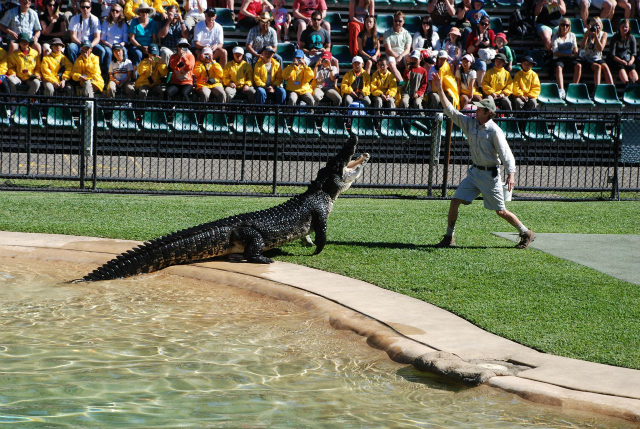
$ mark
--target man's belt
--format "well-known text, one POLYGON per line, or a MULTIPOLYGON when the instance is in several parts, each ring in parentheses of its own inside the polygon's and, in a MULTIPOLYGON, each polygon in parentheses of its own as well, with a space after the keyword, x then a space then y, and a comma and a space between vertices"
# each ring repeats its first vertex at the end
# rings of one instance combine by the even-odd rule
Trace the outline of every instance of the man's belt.
POLYGON ((496 177, 498 173, 498 168, 497 166, 489 167, 480 166, 473 164, 473 167, 479 169, 477 170, 489 171, 492 173, 492 177, 496 177))

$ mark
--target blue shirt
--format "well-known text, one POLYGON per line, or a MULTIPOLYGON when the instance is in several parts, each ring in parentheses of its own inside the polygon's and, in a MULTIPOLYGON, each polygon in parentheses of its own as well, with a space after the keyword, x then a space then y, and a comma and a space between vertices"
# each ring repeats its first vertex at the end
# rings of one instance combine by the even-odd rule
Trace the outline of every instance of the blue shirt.
POLYGON ((140 45, 144 46, 148 46, 153 43, 153 34, 158 34, 158 25, 156 20, 150 19, 146 27, 142 27, 139 22, 139 18, 134 18, 131 22, 129 26, 129 34, 134 34, 136 40, 140 45))
POLYGON ((30 8, 24 15, 20 11, 20 7, 15 7, 6 12, 0 23, 9 29, 19 34, 22 33, 26 33, 33 36, 35 32, 42 30, 37 12, 30 8))

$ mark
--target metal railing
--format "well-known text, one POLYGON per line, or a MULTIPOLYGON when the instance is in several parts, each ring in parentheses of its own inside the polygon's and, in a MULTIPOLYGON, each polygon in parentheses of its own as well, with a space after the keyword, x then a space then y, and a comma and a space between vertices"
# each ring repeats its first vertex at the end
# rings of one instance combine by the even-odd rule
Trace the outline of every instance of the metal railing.
MULTIPOLYGON (((17 97, 3 96, 0 101, 0 189, 80 190, 84 191, 235 195, 290 195, 300 192, 351 134, 359 135, 358 151, 371 153, 372 158, 364 174, 347 194, 376 197, 450 198, 470 165, 469 148, 463 135, 439 110, 363 109, 354 112, 344 107, 253 105, 235 103, 226 105, 148 100, 17 97)), ((546 110, 535 112, 518 112, 494 119, 505 131, 517 165, 515 198, 555 200, 640 199, 640 113, 599 110, 546 110)))

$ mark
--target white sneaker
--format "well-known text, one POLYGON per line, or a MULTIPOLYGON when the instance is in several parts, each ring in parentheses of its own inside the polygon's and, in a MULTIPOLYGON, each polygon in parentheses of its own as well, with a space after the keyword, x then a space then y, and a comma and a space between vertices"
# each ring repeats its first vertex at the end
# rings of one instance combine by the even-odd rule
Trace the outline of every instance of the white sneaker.
POLYGON ((561 99, 565 99, 566 95, 566 93, 564 89, 560 88, 559 91, 559 95, 561 99))

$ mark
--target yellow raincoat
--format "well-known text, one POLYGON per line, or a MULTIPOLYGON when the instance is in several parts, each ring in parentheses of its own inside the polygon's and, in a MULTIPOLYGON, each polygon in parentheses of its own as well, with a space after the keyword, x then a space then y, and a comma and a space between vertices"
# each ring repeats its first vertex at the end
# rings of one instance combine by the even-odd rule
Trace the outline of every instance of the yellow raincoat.
POLYGON ((104 87, 104 81, 102 77, 99 62, 99 57, 92 53, 87 57, 79 55, 73 67, 73 80, 79 82, 81 81, 80 77, 84 75, 89 78, 94 86, 98 91, 102 91, 104 87))
POLYGON ((453 107, 457 109, 459 108, 459 101, 458 87, 456 79, 451 70, 449 63, 445 61, 438 71, 439 76, 441 80, 444 92, 448 94, 451 98, 453 107))
POLYGON ((19 49, 8 56, 7 65, 8 66, 7 75, 15 75, 23 81, 27 81, 31 75, 39 77, 40 79, 40 70, 41 66, 39 54, 35 49, 30 48, 27 55, 23 54, 19 49))
POLYGON ((353 93, 353 89, 351 85, 353 84, 357 77, 362 76, 363 84, 361 91, 362 96, 369 96, 371 92, 371 76, 364 69, 360 71, 360 75, 356 76, 354 70, 348 71, 344 76, 341 83, 341 94, 344 98, 344 96, 353 93))
POLYGON ((52 52, 43 58, 41 65, 41 69, 43 80, 44 82, 48 82, 56 84, 60 84, 61 80, 59 76, 60 69, 64 66, 64 71, 62 75, 62 80, 67 80, 71 79, 73 71, 73 65, 69 59, 61 53, 57 54, 52 52))
POLYGON ((483 93, 487 96, 494 93, 508 95, 512 94, 512 79, 510 73, 503 68, 500 69, 493 67, 485 73, 481 85, 483 93))
POLYGON ((286 82, 285 90, 300 94, 309 94, 313 92, 310 84, 314 77, 314 73, 312 69, 305 65, 300 65, 296 66, 291 64, 285 68, 282 74, 282 77, 286 82))
POLYGON ((205 88, 213 88, 218 86, 222 86, 223 70, 222 66, 218 62, 214 62, 207 64, 203 63, 199 61, 196 61, 193 73, 196 79, 196 89, 205 88), (215 78, 215 83, 212 84, 207 82, 211 78, 215 78))
POLYGON ((223 74, 223 84, 228 87, 231 82, 234 82, 237 87, 241 87, 245 85, 253 86, 253 71, 250 65, 245 61, 243 60, 239 63, 232 61, 228 62, 224 67, 223 74))
POLYGON ((521 70, 516 73, 512 83, 512 92, 514 96, 525 96, 537 99, 541 91, 541 86, 538 74, 532 70, 526 71, 521 70))
POLYGON ((164 14, 166 14, 166 9, 164 8, 171 6, 176 6, 180 11, 180 6, 176 0, 154 0, 153 5, 153 7, 157 13, 164 14))
POLYGON ((124 10, 124 14, 128 22, 129 21, 139 16, 134 12, 136 8, 138 8, 143 2, 143 0, 127 0, 125 4, 124 10))
POLYGON ((169 73, 169 70, 166 64, 158 59, 155 64, 148 58, 144 58, 137 67, 138 77, 135 83, 135 88, 138 89, 143 86, 154 87, 161 84, 169 73), (150 76, 152 78, 153 82, 148 81, 150 76))
MULTIPOLYGON (((255 64, 254 69, 253 79, 256 87, 265 87, 267 80, 267 69, 264 62, 261 57, 255 64)), ((272 86, 277 87, 281 86, 283 81, 282 70, 279 62, 272 58, 271 76, 271 80, 272 86)))
POLYGON ((7 61, 8 55, 6 51, 2 48, 0 46, 0 75, 5 75, 7 74, 8 66, 7 61))

